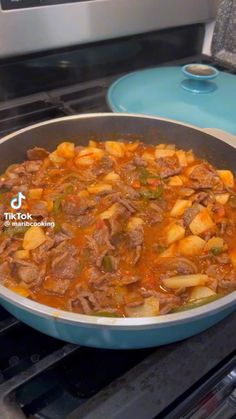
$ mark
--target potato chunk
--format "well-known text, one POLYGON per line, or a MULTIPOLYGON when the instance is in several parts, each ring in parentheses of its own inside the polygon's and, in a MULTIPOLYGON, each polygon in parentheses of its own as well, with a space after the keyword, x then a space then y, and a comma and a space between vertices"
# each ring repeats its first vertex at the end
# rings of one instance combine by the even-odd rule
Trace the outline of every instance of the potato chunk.
POLYGON ((186 167, 188 164, 186 156, 186 152, 185 152, 182 150, 178 150, 176 153, 179 163, 181 167, 186 167))
POLYGON ((88 147, 97 147, 97 142, 93 140, 89 140, 88 147))
POLYGON ((175 223, 173 223, 167 227, 166 232, 166 240, 167 244, 171 244, 183 238, 185 234, 185 228, 175 223))
POLYGON ((205 246, 205 251, 211 251, 213 249, 219 249, 220 252, 227 249, 225 249, 224 240, 220 237, 211 237, 207 242, 205 246))
POLYGON ((190 224, 189 227, 191 231, 194 235, 199 235, 204 232, 215 227, 215 224, 211 218, 207 209, 203 209, 197 214, 190 224))
POLYGON ((87 189, 90 194, 99 194, 99 193, 112 191, 112 185, 103 183, 97 184, 93 186, 89 186, 87 189))
POLYGON ((195 286, 191 291, 189 299, 190 301, 195 300, 206 298, 216 294, 211 288, 204 286, 195 286))
POLYGON ((134 229, 139 226, 143 224, 144 222, 141 218, 137 217, 131 217, 129 220, 127 227, 129 231, 129 229, 134 229))
POLYGON ((106 141, 105 144, 105 148, 108 153, 115 157, 121 158, 122 157, 125 155, 125 147, 124 143, 122 143, 114 141, 106 141))
POLYGON ((179 177, 181 176, 175 175, 177 176, 173 176, 169 178, 169 185, 172 186, 182 186, 183 184, 183 182, 181 178, 179 177))
POLYGON ((100 218, 103 219, 108 219, 112 217, 115 213, 118 207, 118 204, 116 203, 114 204, 106 210, 104 212, 100 213, 100 218))
POLYGON ((223 181, 224 185, 231 188, 234 187, 234 178, 233 173, 229 170, 217 170, 217 172, 222 181, 223 181))
POLYGON ((167 257, 165 258, 175 257, 176 255, 177 249, 177 245, 179 244, 175 243, 171 245, 167 248, 167 249, 160 253, 159 258, 163 258, 167 257))
POLYGON ((156 148, 155 153, 155 158, 157 159, 161 158, 170 157, 174 156, 175 152, 175 150, 169 149, 162 149, 156 148))
POLYGON ((159 314, 159 301, 156 296, 152 296, 145 299, 143 304, 133 307, 126 306, 125 309, 126 315, 129 317, 144 317, 155 316, 159 314))
POLYGON ((9 290, 13 291, 23 297, 28 297, 30 294, 29 290, 27 290, 27 289, 20 286, 13 286, 9 288, 11 289, 9 290))
POLYGON ((125 148, 129 151, 135 151, 138 147, 140 143, 138 142, 133 142, 129 143, 125 143, 125 148))
POLYGON ((53 152, 48 155, 50 156, 48 156, 50 161, 56 165, 59 165, 65 162, 66 161, 65 158, 62 157, 58 155, 56 151, 53 152))
POLYGON ((17 250, 16 252, 15 250, 14 257, 17 259, 28 259, 30 257, 30 253, 29 250, 17 250))
POLYGON ((74 157, 75 153, 75 147, 74 143, 68 142, 64 142, 60 144, 59 144, 57 148, 57 154, 62 157, 66 159, 69 159, 74 157))
POLYGON ((183 238, 178 244, 178 250, 180 254, 187 257, 189 256, 193 256, 200 255, 202 252, 205 245, 205 241, 201 238, 198 236, 194 235, 190 235, 190 236, 183 238))
POLYGON ((221 194, 216 194, 215 196, 216 202, 222 205, 224 205, 228 202, 230 195, 229 193, 223 193, 221 194))
POLYGON ((193 153, 191 149, 190 151, 187 151, 186 154, 187 164, 190 164, 194 162, 195 158, 193 153))
POLYGON ((170 213, 171 217, 177 217, 181 216, 184 212, 186 208, 190 207, 192 204, 192 202, 190 200, 178 199, 175 203, 170 213))
POLYGON ((144 159, 147 163, 151 163, 155 162, 155 157, 153 153, 149 152, 144 152, 142 155, 143 161, 144 159))
POLYGON ((186 288, 196 286, 203 285, 207 282, 208 278, 208 276, 204 274, 191 274, 189 275, 180 275, 164 279, 162 281, 165 287, 172 289, 186 288))
POLYGON ((105 181, 109 181, 112 182, 120 179, 120 178, 119 174, 115 173, 116 172, 111 172, 107 174, 104 178, 105 181))
POLYGON ((32 188, 34 189, 29 189, 28 196, 29 199, 40 199, 42 195, 43 191, 43 189, 41 188, 32 188))
POLYGON ((45 242, 46 238, 46 236, 42 228, 38 226, 32 226, 25 232, 23 242, 23 249, 26 250, 31 250, 35 249, 45 242))
POLYGON ((104 151, 98 148, 94 147, 86 147, 79 151, 79 152, 76 158, 75 159, 75 164, 78 166, 89 166, 93 164, 98 160, 99 160, 103 157, 104 153, 104 151))

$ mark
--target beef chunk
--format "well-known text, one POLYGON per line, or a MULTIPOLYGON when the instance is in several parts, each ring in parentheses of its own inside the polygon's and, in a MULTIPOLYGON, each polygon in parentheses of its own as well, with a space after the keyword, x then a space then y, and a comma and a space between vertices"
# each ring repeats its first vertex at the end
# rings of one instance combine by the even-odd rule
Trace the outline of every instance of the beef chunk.
POLYGON ((3 259, 7 258, 8 256, 12 256, 12 255, 20 246, 20 242, 18 241, 10 241, 12 242, 8 242, 7 246, 6 246, 4 251, 3 251, 1 256, 2 256, 3 259))
POLYGON ((48 156, 49 154, 49 152, 43 148, 37 147, 32 148, 34 149, 29 149, 27 152, 27 156, 29 160, 42 160, 48 156))
POLYGON ((44 264, 40 267, 31 262, 30 262, 18 260, 14 262, 17 266, 17 274, 19 278, 23 283, 23 284, 28 286, 29 287, 33 287, 38 286, 41 284, 46 268, 44 264))
POLYGON ((70 240, 70 237, 61 231, 59 232, 55 235, 55 244, 57 245, 62 242, 66 240, 70 240))
POLYGON ((214 203, 215 201, 215 199, 214 194, 211 194, 203 191, 196 194, 193 200, 193 203, 198 203, 202 204, 206 206, 210 203, 214 203))
POLYGON ((77 222, 80 227, 86 227, 90 225, 95 223, 96 221, 96 217, 92 214, 83 214, 85 215, 81 215, 77 218, 77 222))
POLYGON ((130 247, 134 247, 141 246, 143 243, 144 237, 144 233, 142 225, 138 226, 129 230, 128 234, 129 238, 130 247))
POLYGON ((65 279, 72 280, 76 275, 76 271, 78 267, 78 263, 74 256, 72 255, 68 252, 65 252, 55 257, 52 262, 52 274, 61 279, 65 279))
POLYGON ((136 206, 128 200, 129 199, 119 197, 118 200, 118 202, 122 205, 131 213, 137 212, 136 211, 136 206))
POLYGON ((32 258, 36 263, 41 263, 48 258, 48 251, 54 246, 55 242, 55 238, 48 236, 45 242, 31 252, 32 258))
POLYGON ((23 266, 19 267, 18 272, 19 279, 28 284, 30 284, 33 282, 37 281, 37 280, 39 276, 39 271, 38 267, 32 264, 31 266, 23 266))
POLYGON ((103 222, 99 228, 96 228, 92 236, 87 236, 88 246, 91 251, 91 257, 92 261, 97 267, 101 267, 102 263, 104 257, 109 251, 114 249, 110 241, 110 234, 108 226, 103 222))
POLYGON ((76 296, 73 298, 69 300, 69 309, 72 311, 77 311, 76 308, 78 308, 85 314, 89 315, 93 313, 94 311, 98 311, 101 310, 101 307, 95 295, 95 294, 88 290, 83 290, 81 286, 79 284, 76 288, 76 296))
POLYGON ((192 221, 195 217, 201 210, 203 208, 200 204, 196 203, 189 208, 188 208, 184 211, 183 218, 184 226, 187 227, 191 224, 192 221))
POLYGON ((16 193, 21 192, 26 195, 28 192, 29 186, 26 184, 19 184, 21 185, 13 186, 12 188, 12 192, 18 194, 16 193))
POLYGON ((48 209, 47 202, 39 200, 37 200, 31 205, 30 212, 32 216, 37 217, 47 217, 48 213, 48 209))
POLYGON ((59 278, 55 279, 51 279, 51 278, 44 283, 44 288, 48 293, 63 296, 67 291, 70 285, 71 281, 67 279, 61 279, 59 278))
POLYGON ((119 284, 124 285, 128 285, 136 283, 139 281, 140 281, 140 277, 136 276, 130 276, 132 277, 126 276, 124 276, 120 279, 119 284))
POLYGON ((140 167, 146 167, 147 165, 147 163, 141 156, 137 155, 133 158, 133 164, 134 162, 135 166, 140 167))
POLYGON ((101 271, 96 267, 92 267, 88 269, 88 283, 90 288, 93 289, 103 289, 108 287, 112 285, 112 279, 114 274, 110 273, 101 273, 101 271))
POLYGON ((73 228, 69 225, 71 224, 66 223, 62 223, 61 227, 61 231, 69 237, 72 238, 74 235, 73 228))
POLYGON ((85 214, 87 210, 93 207, 94 203, 93 202, 83 198, 84 199, 77 199, 73 196, 70 196, 66 198, 68 199, 63 200, 61 204, 62 205, 62 209, 65 214, 75 216, 79 216, 85 214))
POLYGON ((159 173, 161 178, 166 178, 170 176, 176 175, 180 173, 182 169, 176 156, 172 156, 174 157, 167 157, 159 158, 157 161, 157 169, 159 173))
POLYGON ((218 282, 218 283, 220 287, 229 291, 236 290, 236 270, 234 269, 233 269, 225 275, 224 278, 220 278, 218 282))
POLYGON ((129 230, 128 233, 129 242, 129 246, 134 249, 134 256, 132 262, 134 264, 136 264, 139 260, 141 256, 142 249, 144 238, 144 231, 142 225, 141 225, 139 226, 138 226, 129 230))
POLYGON ((108 225, 109 225, 111 237, 119 233, 123 230, 123 223, 129 216, 129 212, 128 212, 126 207, 118 203, 115 211, 111 217, 107 220, 108 225))
POLYGON ((218 263, 222 265, 226 265, 230 263, 230 258, 228 254, 227 253, 223 253, 217 256, 214 256, 214 257, 217 261, 218 263))
POLYGON ((93 174, 97 176, 99 176, 105 174, 106 174, 113 169, 113 162, 111 158, 107 156, 105 156, 101 158, 97 164, 93 166, 92 171, 93 174))
POLYGON ((150 225, 152 225, 161 222, 163 219, 163 211, 161 207, 154 203, 151 203, 149 207, 145 212, 146 213, 141 214, 142 218, 150 225))
POLYGON ((38 172, 41 166, 42 162, 40 160, 37 160, 33 161, 26 161, 24 164, 26 171, 30 173, 34 173, 38 172))
MULTIPOLYGON (((139 199, 139 192, 138 192, 132 187, 126 184, 121 181, 116 181, 116 185, 117 185, 121 192, 122 198, 124 197, 132 200, 139 199)), ((115 199, 115 196, 114 197, 115 199)))
POLYGON ((11 274, 11 270, 9 261, 6 261, 0 264, 0 282, 2 283, 7 279, 9 278, 11 274))
POLYGON ((1 242, 0 247, 0 254, 5 250, 8 245, 9 243, 10 245, 11 239, 12 238, 7 237, 9 238, 6 238, 1 242))
POLYGON ((189 176, 190 180, 190 184, 189 186, 194 189, 209 189, 222 190, 223 188, 223 184, 220 178, 215 170, 212 166, 207 163, 202 163, 198 165, 192 170, 192 171, 189 176))
POLYGON ((221 269, 218 265, 212 264, 206 269, 206 274, 210 277, 216 279, 217 281, 223 279, 225 275, 225 271, 221 269))
POLYGON ((168 261, 168 264, 165 264, 164 258, 159 261, 162 265, 164 263, 165 268, 166 266, 166 272, 161 275, 161 279, 177 275, 178 274, 186 274, 184 275, 191 274, 195 274, 199 271, 195 263, 187 258, 181 257, 176 256, 168 261))
POLYGON ((144 297, 146 298, 151 296, 155 296, 158 298, 160 305, 160 314, 166 314, 170 312, 176 307, 178 307, 181 303, 181 298, 178 296, 165 293, 158 292, 154 290, 148 290, 141 288, 141 292, 144 297))
POLYGON ((14 176, 16 177, 2 177, 0 180, 0 185, 1 189, 3 187, 9 190, 13 188, 14 186, 19 185, 21 184, 21 180, 19 176, 14 176))

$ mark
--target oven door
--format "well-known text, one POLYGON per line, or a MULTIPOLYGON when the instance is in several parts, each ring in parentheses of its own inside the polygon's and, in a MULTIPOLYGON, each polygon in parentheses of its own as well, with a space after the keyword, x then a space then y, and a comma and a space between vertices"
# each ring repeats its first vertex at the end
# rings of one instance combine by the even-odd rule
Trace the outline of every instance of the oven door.
POLYGON ((215 6, 215 0, 168 0, 118 0, 26 0, 0 0, 0 39, 5 39, 0 44, 0 58, 10 56, 62 47, 140 33, 170 27, 186 25, 193 23, 206 22, 214 18, 215 6), (179 13, 179 10, 184 10, 184 13, 179 13))

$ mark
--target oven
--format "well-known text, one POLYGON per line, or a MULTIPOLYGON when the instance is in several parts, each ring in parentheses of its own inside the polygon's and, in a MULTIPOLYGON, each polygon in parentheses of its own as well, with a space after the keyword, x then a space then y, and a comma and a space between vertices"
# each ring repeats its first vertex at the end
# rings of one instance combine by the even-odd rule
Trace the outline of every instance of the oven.
POLYGON ((215 10, 215 0, 179 0, 175 3, 171 0, 124 0, 0 0, 0 7, 0 58, 4 57, 69 46, 141 33, 159 29, 201 22, 208 22, 214 18, 215 10), (179 12, 184 9, 184 14, 179 12))

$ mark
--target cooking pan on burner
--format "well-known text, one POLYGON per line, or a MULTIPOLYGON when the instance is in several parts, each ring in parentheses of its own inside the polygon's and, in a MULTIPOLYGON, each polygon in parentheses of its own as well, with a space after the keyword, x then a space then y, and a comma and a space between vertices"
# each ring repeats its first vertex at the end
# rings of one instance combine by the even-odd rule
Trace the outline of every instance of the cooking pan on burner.
MULTIPOLYGON (((201 332, 216 323, 235 310, 236 306, 236 292, 203 306, 186 311, 154 317, 138 318, 114 318, 91 316, 63 311, 40 304, 18 295, 0 284, 0 304, 17 318, 41 332, 66 341, 88 346, 117 349, 140 348, 161 345, 180 340, 201 332)), ((62 141, 68 140, 85 144, 91 135, 106 140, 113 132, 117 138, 123 138, 130 134, 137 136, 143 141, 155 144, 159 142, 174 143, 180 148, 191 149, 201 158, 205 158, 219 168, 228 168, 235 173, 236 149, 220 140, 192 127, 156 118, 136 115, 122 114, 89 114, 62 118, 40 123, 4 137, 0 141, 0 171, 2 172, 12 163, 22 162, 25 158, 26 150, 37 145, 52 150, 62 141)))

